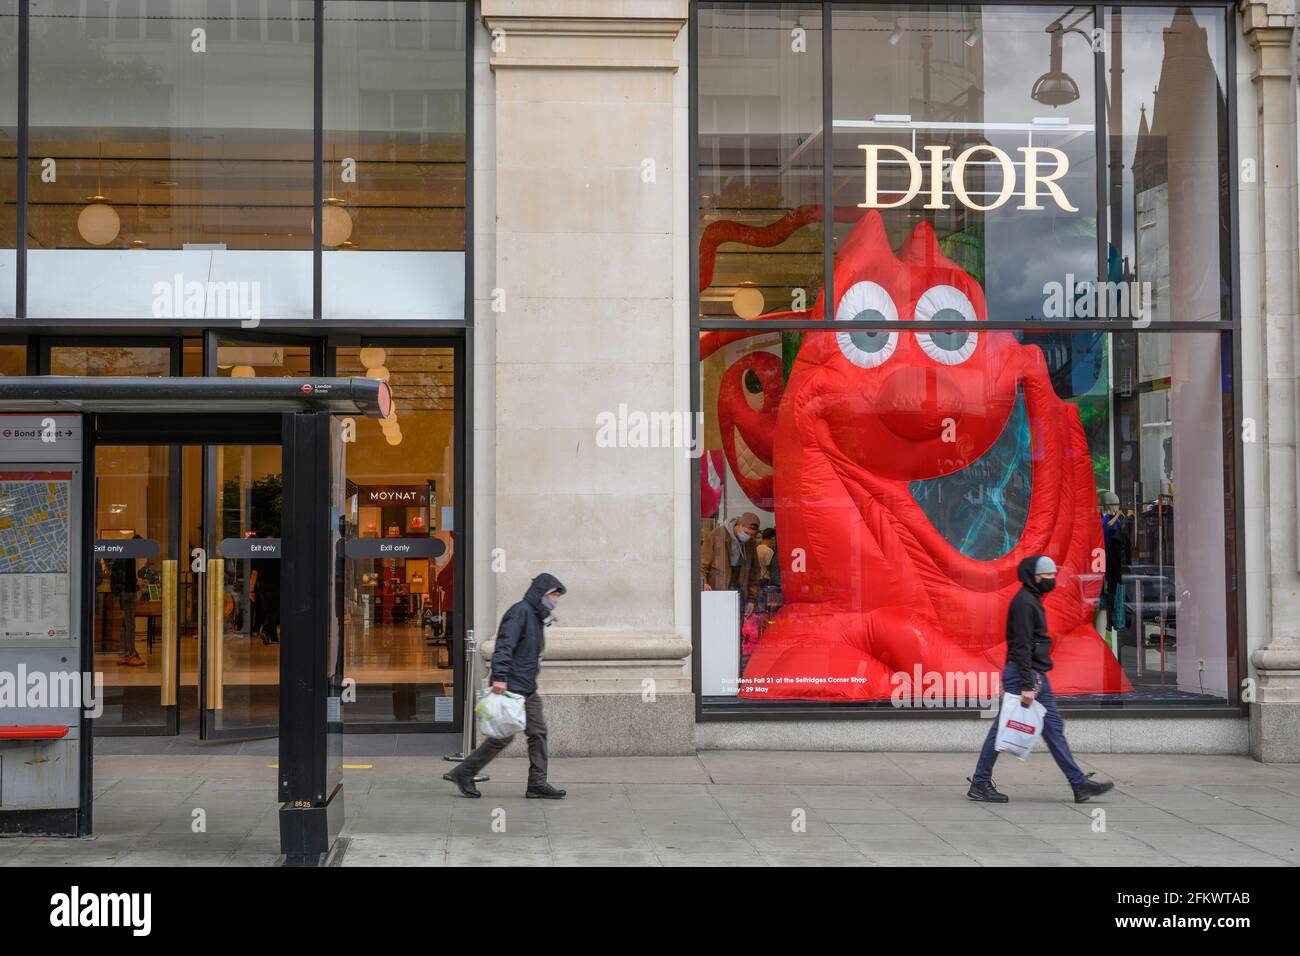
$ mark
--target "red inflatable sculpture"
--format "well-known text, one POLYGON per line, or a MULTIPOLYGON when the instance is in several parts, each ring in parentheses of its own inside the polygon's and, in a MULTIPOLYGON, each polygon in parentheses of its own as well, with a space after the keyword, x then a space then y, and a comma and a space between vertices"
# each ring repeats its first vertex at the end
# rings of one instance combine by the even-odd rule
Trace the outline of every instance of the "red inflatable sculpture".
POLYGON ((720 388, 717 410, 724 451, 735 479, 752 503, 761 510, 773 511, 773 426, 782 396, 782 370, 780 358, 768 352, 758 351, 745 356, 732 364, 725 373, 720 388))
MULTIPOLYGON (((855 700, 923 697, 915 679, 948 688, 979 672, 994 690, 1005 659, 1005 613, 1018 584, 1016 566, 1028 554, 1046 553, 1060 566, 1057 587, 1044 601, 1054 645, 1052 681, 1056 694, 1113 693, 1132 689, 1113 655, 1092 626, 1104 555, 1091 459, 1077 409, 1055 395, 1041 349, 1018 343, 1012 333, 975 328, 987 318, 983 290, 970 276, 943 255, 929 224, 918 224, 896 258, 876 211, 857 221, 835 263, 836 318, 934 321, 935 332, 873 330, 807 331, 783 391, 777 357, 748 354, 725 374, 718 412, 725 451, 737 480, 760 508, 768 480, 775 505, 784 605, 766 629, 745 670, 740 695, 745 698, 855 700), (936 529, 909 490, 909 482, 952 474, 981 459, 1005 429, 1021 394, 1030 425, 1032 488, 1026 522, 1013 549, 985 562, 964 555, 936 529), (775 430, 767 446, 759 435, 765 422, 775 430)), ((804 207, 765 230, 717 222, 701 256, 703 284, 711 282, 713 251, 721 240, 774 246, 802 223, 821 217, 820 207, 804 207)), ((702 358, 729 342, 757 333, 721 332, 702 336, 702 358)), ((761 315, 762 319, 822 317, 821 296, 809 311, 761 315)))
POLYGON ((707 518, 714 516, 721 502, 724 482, 723 471, 724 455, 723 451, 707 451, 701 456, 700 473, 700 517, 707 518))

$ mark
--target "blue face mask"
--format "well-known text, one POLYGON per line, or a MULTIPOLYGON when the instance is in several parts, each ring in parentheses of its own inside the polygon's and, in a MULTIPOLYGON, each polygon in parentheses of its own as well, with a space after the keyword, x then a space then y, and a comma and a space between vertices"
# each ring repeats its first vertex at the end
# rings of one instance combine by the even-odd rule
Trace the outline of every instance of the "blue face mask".
POLYGON ((549 610, 554 610, 557 605, 558 601, 544 594, 541 599, 544 606, 549 610))

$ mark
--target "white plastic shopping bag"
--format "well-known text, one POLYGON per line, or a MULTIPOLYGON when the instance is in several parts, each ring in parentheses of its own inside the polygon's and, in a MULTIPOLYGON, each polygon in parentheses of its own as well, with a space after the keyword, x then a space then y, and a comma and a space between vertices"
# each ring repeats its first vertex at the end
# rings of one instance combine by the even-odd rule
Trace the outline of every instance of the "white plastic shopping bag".
POLYGON ((510 692, 500 693, 489 692, 483 695, 475 707, 475 712, 479 734, 486 738, 504 738, 512 736, 525 728, 526 718, 524 697, 510 692))
POLYGON ((1036 741, 1042 736, 1044 708, 1036 699, 1027 707, 1023 705, 1019 694, 1005 693, 999 719, 999 726, 995 749, 999 752, 1008 752, 1022 760, 1026 759, 1036 741))

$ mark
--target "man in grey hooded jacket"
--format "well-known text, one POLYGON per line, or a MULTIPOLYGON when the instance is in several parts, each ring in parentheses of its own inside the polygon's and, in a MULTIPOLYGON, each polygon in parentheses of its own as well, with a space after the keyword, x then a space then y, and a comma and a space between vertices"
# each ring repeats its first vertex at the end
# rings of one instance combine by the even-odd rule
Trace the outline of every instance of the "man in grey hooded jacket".
MULTIPOLYGON (((559 580, 548 572, 535 576, 524 598, 507 609, 499 625, 491 666, 491 692, 500 694, 508 691, 525 697, 526 735, 530 764, 526 797, 541 799, 563 799, 567 791, 551 786, 547 781, 548 756, 547 747, 547 731, 540 697, 537 692, 537 680, 545 645, 544 628, 554 622, 553 611, 559 598, 566 590, 559 580)), ((509 744, 513 737, 487 739, 462 762, 443 776, 453 782, 464 796, 474 798, 482 796, 475 784, 476 775, 509 744)))

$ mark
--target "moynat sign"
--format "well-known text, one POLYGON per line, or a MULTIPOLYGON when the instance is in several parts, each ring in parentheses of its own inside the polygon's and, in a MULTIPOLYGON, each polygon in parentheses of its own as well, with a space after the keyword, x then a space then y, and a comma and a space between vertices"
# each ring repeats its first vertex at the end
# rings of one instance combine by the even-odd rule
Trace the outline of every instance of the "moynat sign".
POLYGON ((378 506, 394 504, 404 504, 410 506, 428 506, 428 486, 393 486, 366 486, 361 488, 360 504, 364 506, 378 506))
MULTIPOLYGON (((1058 182, 1069 170, 1069 159, 1063 151, 1056 148, 1029 146, 1016 149, 1024 158, 1017 164, 1006 151, 990 145, 977 144, 949 159, 950 146, 928 145, 924 147, 929 167, 928 200, 923 209, 944 210, 953 208, 947 201, 945 185, 950 187, 951 197, 962 206, 975 211, 990 211, 1005 205, 1013 195, 1023 196, 1023 203, 1014 208, 1022 210, 1042 210, 1040 199, 1049 197, 1062 211, 1077 212, 1058 182), (973 162, 988 172, 989 182, 996 184, 1000 174, 1001 184, 996 193, 980 190, 980 198, 992 195, 989 201, 981 203, 969 193, 966 179, 968 167, 973 162), (1018 188, 1018 168, 1023 168, 1023 188, 1018 188)), ((887 209, 904 206, 913 201, 926 183, 921 159, 911 150, 898 144, 859 144, 865 155, 865 201, 857 205, 861 208, 887 209), (909 177, 907 190, 887 189, 885 195, 900 196, 890 201, 882 201, 880 187, 880 164, 897 165, 901 162, 907 166, 909 177)))

